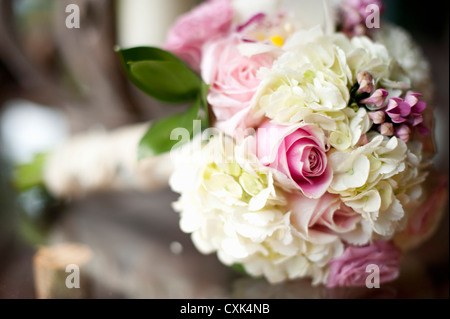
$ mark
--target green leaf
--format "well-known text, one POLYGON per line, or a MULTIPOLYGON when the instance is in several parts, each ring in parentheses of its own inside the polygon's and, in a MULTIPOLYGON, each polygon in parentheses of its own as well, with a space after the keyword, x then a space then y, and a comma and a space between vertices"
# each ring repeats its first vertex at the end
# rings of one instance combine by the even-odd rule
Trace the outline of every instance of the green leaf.
POLYGON ((202 82, 198 75, 193 72, 184 62, 169 52, 157 48, 147 47, 139 47, 119 51, 128 76, 137 87, 147 94, 163 102, 180 103, 194 101, 202 89, 202 82))
POLYGON ((184 65, 176 62, 160 61, 141 61, 130 64, 130 72, 137 86, 152 97, 164 102, 180 103, 195 100, 200 89, 201 82, 198 76, 184 65))
MULTIPOLYGON (((172 131, 177 128, 185 128, 189 134, 191 140, 195 132, 194 131, 194 120, 201 120, 201 130, 208 128, 210 126, 209 119, 208 108, 204 94, 204 90, 198 95, 196 100, 189 108, 186 112, 171 116, 156 122, 152 125, 141 140, 139 145, 138 158, 141 159, 165 153, 169 151, 176 146, 181 146, 183 141, 170 139, 172 131)), ((206 85, 202 84, 202 87, 208 89, 206 85)))
POLYGON ((261 276, 254 276, 250 274, 246 271, 244 266, 242 265, 244 264, 237 263, 233 263, 231 266, 232 269, 238 273, 242 275, 250 276, 251 277, 255 279, 259 279, 263 277, 261 276))
MULTIPOLYGON (((202 106, 206 114, 208 114, 208 109, 207 94, 210 87, 211 86, 202 81, 201 83, 200 96, 202 106)), ((208 128, 209 126, 209 116, 208 118, 208 128)))
POLYGON ((231 266, 232 269, 237 272, 244 275, 248 275, 248 274, 245 269, 243 265, 239 263, 233 263, 231 266))
POLYGON ((149 129, 141 140, 139 145, 138 158, 141 159, 158 155, 168 152, 180 141, 178 140, 171 140, 170 137, 173 130, 177 128, 185 128, 189 134, 189 138, 192 138, 193 134, 193 122, 196 118, 193 114, 198 107, 198 103, 194 103, 186 113, 177 114, 158 121, 151 125, 149 129))
POLYGON ((23 164, 17 166, 13 174, 13 185, 15 189, 21 192, 25 191, 32 188, 36 186, 40 186, 44 184, 43 177, 43 171, 45 163, 47 158, 47 154, 37 154, 34 158, 31 163, 23 164))
POLYGON ((133 47, 135 48, 123 49, 118 49, 117 51, 120 55, 124 64, 131 62, 135 62, 148 60, 157 61, 167 61, 178 62, 183 63, 182 60, 177 57, 171 53, 167 51, 158 48, 152 47, 133 47))

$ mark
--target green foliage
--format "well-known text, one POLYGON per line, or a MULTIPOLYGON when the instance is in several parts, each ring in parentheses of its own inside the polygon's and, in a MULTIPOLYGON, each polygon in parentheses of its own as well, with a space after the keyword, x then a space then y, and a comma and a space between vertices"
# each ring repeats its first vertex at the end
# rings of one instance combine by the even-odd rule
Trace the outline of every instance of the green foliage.
POLYGON ((189 133, 189 138, 193 138, 194 132, 194 121, 201 120, 201 130, 209 127, 208 105, 206 99, 209 86, 203 82, 197 74, 187 67, 183 61, 169 52, 154 47, 137 47, 124 50, 118 50, 128 76, 137 87, 150 96, 163 102, 174 103, 192 103, 187 111, 160 120, 153 123, 140 142, 138 153, 140 159, 165 153, 187 141, 171 140, 171 134, 174 129, 183 128, 189 133))
POLYGON ((188 68, 184 62, 168 52, 157 48, 147 47, 138 47, 124 50, 118 50, 126 71, 129 78, 137 87, 150 96, 163 102, 176 103, 192 102, 196 99, 201 88, 201 80, 192 70, 188 68))
POLYGON ((240 274, 244 275, 248 275, 248 274, 245 269, 243 265, 239 263, 235 263, 231 265, 231 267, 232 269, 240 274))
POLYGON ((209 120, 207 114, 207 105, 204 104, 203 97, 199 96, 196 101, 192 104, 186 112, 167 117, 152 124, 149 129, 139 143, 138 157, 141 159, 162 154, 170 151, 173 147, 182 145, 182 141, 171 139, 171 134, 174 129, 181 128, 185 129, 189 134, 190 140, 194 135, 194 121, 199 120, 201 121, 201 125, 198 129, 204 129, 209 127, 209 120))

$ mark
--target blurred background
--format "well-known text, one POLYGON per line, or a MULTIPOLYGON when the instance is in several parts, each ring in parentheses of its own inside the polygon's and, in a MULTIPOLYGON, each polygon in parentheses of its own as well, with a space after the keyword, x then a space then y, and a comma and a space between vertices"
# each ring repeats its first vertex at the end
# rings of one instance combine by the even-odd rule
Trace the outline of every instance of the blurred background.
MULTIPOLYGON (((0 0, 0 298, 36 298, 33 276, 33 256, 40 246, 70 241, 86 244, 93 252, 93 261, 86 271, 91 281, 88 297, 97 298, 335 298, 448 298, 449 229, 447 205, 444 218, 432 238, 406 256, 403 265, 407 264, 399 280, 374 291, 366 289, 339 289, 311 288, 308 281, 298 281, 280 285, 269 285, 265 281, 248 278, 222 265, 215 256, 202 256, 193 246, 189 237, 179 230, 178 218, 169 205, 177 197, 168 190, 147 194, 133 192, 96 194, 74 202, 58 202, 39 187, 18 195, 11 187, 11 171, 17 163, 29 161, 36 152, 51 150, 73 134, 94 129, 112 129, 128 124, 155 119, 169 112, 166 108, 134 88, 127 79, 114 50, 114 46, 162 45, 168 28, 178 16, 200 2, 194 0, 0 0), (73 3, 80 7, 80 29, 66 29, 66 6, 73 3)), ((392 0, 387 2, 384 19, 406 28, 421 46, 431 65, 435 87, 434 99, 438 153, 434 159, 435 168, 448 177, 449 105, 449 36, 448 2, 433 2, 392 0)))

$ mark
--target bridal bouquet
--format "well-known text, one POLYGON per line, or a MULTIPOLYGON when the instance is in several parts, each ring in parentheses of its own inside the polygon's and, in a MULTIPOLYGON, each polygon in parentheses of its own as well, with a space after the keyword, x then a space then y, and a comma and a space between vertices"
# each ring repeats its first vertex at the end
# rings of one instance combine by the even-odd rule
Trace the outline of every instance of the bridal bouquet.
POLYGON ((368 266, 378 266, 381 283, 393 280, 398 276, 402 251, 423 240, 438 209, 436 205, 445 193, 442 188, 430 195, 423 187, 433 153, 431 108, 426 102, 433 96, 428 65, 409 34, 397 27, 379 23, 383 5, 379 0, 315 1, 273 1, 209 0, 178 19, 170 31, 164 49, 143 47, 119 50, 128 76, 142 90, 158 100, 170 103, 191 103, 188 110, 152 124, 139 143, 139 158, 143 160, 171 151, 174 169, 170 177, 170 187, 181 195, 173 207, 180 215, 180 229, 189 234, 199 251, 206 254, 215 253, 223 264, 239 267, 252 276, 263 276, 273 283, 304 277, 311 278, 313 285, 322 284, 329 286, 365 286, 368 266))

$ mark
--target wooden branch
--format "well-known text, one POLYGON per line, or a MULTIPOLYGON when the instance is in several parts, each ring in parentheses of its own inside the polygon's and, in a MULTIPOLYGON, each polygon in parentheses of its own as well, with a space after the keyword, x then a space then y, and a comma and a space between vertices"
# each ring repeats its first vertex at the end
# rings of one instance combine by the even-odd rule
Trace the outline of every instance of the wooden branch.
POLYGON ((124 73, 118 56, 114 49, 116 42, 115 13, 115 1, 103 0, 73 0, 55 1, 52 7, 53 12, 52 27, 49 37, 55 53, 62 62, 64 67, 53 70, 46 65, 33 62, 29 55, 34 52, 28 52, 21 41, 16 28, 12 6, 12 0, 2 0, 0 4, 0 58, 18 84, 16 89, 5 92, 9 97, 14 98, 23 97, 45 105, 61 107, 67 112, 69 118, 72 131, 77 132, 82 131, 99 124, 109 129, 118 127, 141 119, 143 110, 153 101, 149 98, 143 103, 135 98, 124 73), (76 4, 80 7, 81 23, 79 29, 67 29, 65 22, 67 15, 65 9, 67 4, 76 4), (74 87, 68 85, 67 78, 71 79, 74 83, 74 87))
POLYGON ((77 110, 80 114, 81 127, 76 127, 75 131, 84 130, 93 124, 100 123, 108 129, 114 128, 137 121, 140 117, 140 112, 130 94, 125 75, 122 69, 119 57, 114 50, 116 42, 114 2, 107 0, 65 0, 55 2, 54 37, 65 65, 76 82, 80 84, 82 99, 77 102, 78 106, 77 110), (80 29, 68 29, 65 25, 66 16, 65 7, 69 4, 77 4, 80 9, 80 29))
POLYGON ((12 0, 2 0, 0 4, 0 57, 18 82, 22 89, 37 92, 46 97, 52 97, 50 104, 56 105, 64 101, 65 97, 64 93, 59 84, 51 77, 40 69, 38 66, 34 65, 26 55, 17 37, 14 27, 12 4, 12 0))

